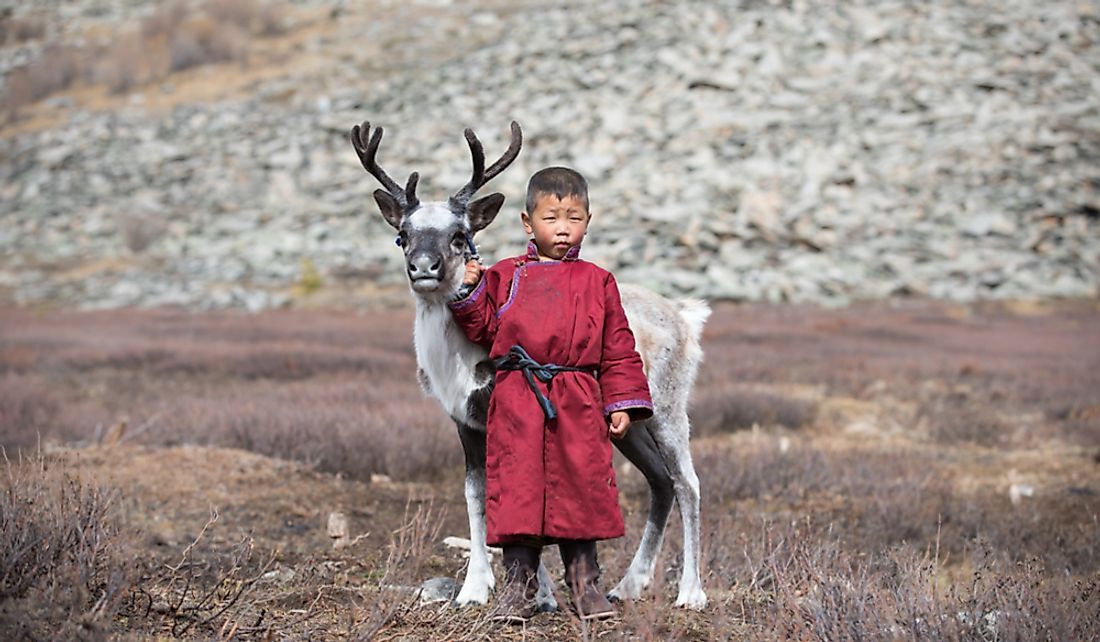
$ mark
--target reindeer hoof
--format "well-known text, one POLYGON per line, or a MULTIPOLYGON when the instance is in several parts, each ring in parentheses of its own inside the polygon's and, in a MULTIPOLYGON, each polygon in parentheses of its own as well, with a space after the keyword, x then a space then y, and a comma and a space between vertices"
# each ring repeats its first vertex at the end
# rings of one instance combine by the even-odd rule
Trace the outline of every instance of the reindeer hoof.
POLYGON ((487 605, 490 592, 493 587, 491 582, 472 580, 469 577, 454 600, 454 606, 460 607, 474 605, 487 605))
POLYGON ((468 597, 464 598, 461 595, 452 602, 453 607, 459 608, 467 606, 482 606, 488 603, 487 598, 481 599, 468 597))
POLYGON ((682 607, 693 610, 701 610, 705 608, 707 604, 707 598, 704 592, 701 588, 696 587, 695 589, 681 590, 675 604, 678 607, 682 607))
POLYGON ((616 587, 609 592, 607 596, 610 601, 620 602, 639 599, 643 590, 647 583, 644 579, 633 577, 627 574, 619 583, 616 587))

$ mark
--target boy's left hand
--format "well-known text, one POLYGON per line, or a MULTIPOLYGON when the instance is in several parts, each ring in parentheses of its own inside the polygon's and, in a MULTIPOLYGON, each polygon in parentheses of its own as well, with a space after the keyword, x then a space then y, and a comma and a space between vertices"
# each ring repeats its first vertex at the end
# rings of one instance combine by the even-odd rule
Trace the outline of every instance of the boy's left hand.
POLYGON ((610 414, 609 433, 612 438, 617 439, 624 437, 629 429, 631 421, 629 415, 626 411, 615 411, 610 414))

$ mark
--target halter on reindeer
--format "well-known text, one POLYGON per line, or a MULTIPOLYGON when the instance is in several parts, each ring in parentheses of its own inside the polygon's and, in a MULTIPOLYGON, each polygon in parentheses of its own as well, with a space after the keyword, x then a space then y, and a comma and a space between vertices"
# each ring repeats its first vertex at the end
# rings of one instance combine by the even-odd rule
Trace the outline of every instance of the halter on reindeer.
MULTIPOLYGON (((384 186, 373 193, 384 219, 398 231, 397 243, 404 250, 407 274, 416 303, 414 342, 418 363, 418 379, 426 392, 436 398, 455 423, 465 452, 466 471, 465 492, 470 525, 471 555, 465 581, 455 601, 459 604, 485 604, 495 584, 485 542, 485 421, 493 382, 492 367, 485 349, 468 341, 454 322, 447 304, 460 288, 466 260, 476 252, 472 237, 493 222, 505 199, 499 192, 472 201, 476 192, 515 161, 523 142, 519 124, 511 122, 511 142, 506 152, 486 169, 483 147, 471 128, 464 131, 474 164, 471 180, 446 201, 420 202, 416 194, 419 175, 413 171, 403 189, 377 165, 376 156, 384 130, 365 124, 351 128, 352 143, 365 169, 384 186)), ((679 505, 683 529, 683 564, 676 605, 699 609, 707 605, 699 574, 699 485, 690 454, 687 403, 702 354, 698 341, 710 308, 700 301, 671 301, 642 288, 622 284, 620 296, 644 363, 654 406, 654 417, 637 424, 614 446, 643 473, 652 492, 649 514, 640 544, 625 575, 610 593, 612 598, 633 599, 651 582, 673 500, 679 505)), ((540 601, 543 608, 554 608, 549 574, 539 565, 540 601)))

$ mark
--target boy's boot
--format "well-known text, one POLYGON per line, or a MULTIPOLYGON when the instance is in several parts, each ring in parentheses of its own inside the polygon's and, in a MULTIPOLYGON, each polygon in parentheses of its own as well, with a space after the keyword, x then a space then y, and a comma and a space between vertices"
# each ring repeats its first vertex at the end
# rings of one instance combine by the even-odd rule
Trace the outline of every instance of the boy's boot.
POLYGON ((600 571, 598 566, 595 541, 589 540, 560 542, 559 546, 565 571, 565 580, 571 591, 573 605, 580 618, 585 620, 611 618, 617 613, 598 586, 600 571))
POLYGON ((497 612, 493 619, 522 623, 535 615, 538 611, 536 600, 538 588, 537 571, 541 549, 536 547, 517 545, 508 545, 503 547, 503 558, 505 569, 505 583, 497 601, 497 612))

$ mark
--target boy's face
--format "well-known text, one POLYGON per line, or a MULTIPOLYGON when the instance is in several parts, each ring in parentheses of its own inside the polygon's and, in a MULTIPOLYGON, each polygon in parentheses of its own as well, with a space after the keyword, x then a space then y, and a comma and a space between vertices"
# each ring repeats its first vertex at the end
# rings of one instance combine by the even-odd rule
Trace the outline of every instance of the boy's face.
POLYGON ((521 213, 521 217, 526 233, 533 237, 540 256, 553 260, 561 260, 572 246, 579 245, 585 234, 590 218, 590 214, 581 200, 573 196, 567 196, 561 200, 554 194, 545 194, 538 197, 534 211, 521 213))

